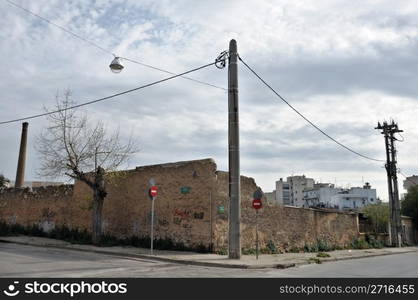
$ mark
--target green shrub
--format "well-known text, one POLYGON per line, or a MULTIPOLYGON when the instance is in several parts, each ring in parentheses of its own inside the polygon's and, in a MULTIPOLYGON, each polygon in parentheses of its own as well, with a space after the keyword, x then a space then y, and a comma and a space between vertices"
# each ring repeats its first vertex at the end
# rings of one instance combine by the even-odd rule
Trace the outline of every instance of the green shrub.
POLYGON ((370 246, 366 240, 359 238, 355 238, 351 243, 351 247, 354 249, 366 249, 370 248, 370 246))
POLYGON ((324 252, 336 250, 338 248, 342 249, 336 245, 332 245, 323 240, 319 239, 318 239, 315 244, 305 244, 304 248, 302 249, 306 252, 324 252))
POLYGON ((107 247, 112 246, 116 246, 121 244, 120 240, 113 236, 105 234, 104 233, 101 237, 99 242, 99 246, 103 246, 107 247))
POLYGON ((216 251, 216 254, 221 255, 227 255, 228 253, 228 251, 224 248, 222 248, 216 251))
POLYGON ((272 240, 270 240, 268 241, 266 246, 269 252, 269 253, 273 254, 277 254, 278 252, 278 250, 275 244, 272 240))
POLYGON ((304 249, 305 252, 318 252, 318 248, 317 244, 309 245, 310 244, 305 244, 304 249))
POLYGON ((384 247, 384 243, 383 242, 378 240, 372 235, 366 235, 365 240, 366 238, 366 241, 369 245, 370 248, 379 248, 379 249, 384 247))
POLYGON ((69 229, 68 227, 64 226, 56 226, 54 229, 49 232, 46 236, 50 238, 62 240, 75 244, 89 244, 92 242, 92 238, 90 233, 85 229, 81 230, 73 228, 74 229, 69 229))
POLYGON ((199 253, 208 253, 209 251, 209 250, 206 246, 201 243, 200 243, 196 246, 195 247, 195 251, 199 253))
POLYGON ((255 255, 256 253, 256 249, 252 248, 246 249, 243 248, 242 250, 242 254, 245 255, 255 255))
POLYGON ((330 245, 325 241, 321 240, 318 240, 317 243, 318 247, 318 251, 330 251, 334 250, 334 247, 330 245))

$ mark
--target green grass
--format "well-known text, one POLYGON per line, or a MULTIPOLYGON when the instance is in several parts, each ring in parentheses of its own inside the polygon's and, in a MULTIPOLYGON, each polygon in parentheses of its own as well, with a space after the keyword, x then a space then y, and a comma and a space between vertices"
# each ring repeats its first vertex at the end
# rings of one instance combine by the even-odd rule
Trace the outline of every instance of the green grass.
POLYGON ((323 262, 318 258, 312 257, 308 259, 308 262, 311 263, 321 264, 323 262))
POLYGON ((316 256, 320 258, 326 258, 331 256, 327 253, 321 252, 319 252, 316 256))

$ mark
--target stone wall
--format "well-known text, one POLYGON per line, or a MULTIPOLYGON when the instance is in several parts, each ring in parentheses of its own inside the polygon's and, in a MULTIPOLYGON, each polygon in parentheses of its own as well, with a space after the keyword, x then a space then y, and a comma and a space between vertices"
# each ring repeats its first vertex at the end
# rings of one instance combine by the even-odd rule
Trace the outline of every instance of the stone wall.
MULTIPOLYGON (((291 249, 302 248, 306 245, 313 245, 320 241, 333 245, 343 246, 349 243, 359 235, 357 214, 353 213, 332 212, 294 207, 269 205, 265 199, 263 199, 263 208, 259 209, 258 216, 259 240, 261 248, 265 248, 269 242, 274 244, 276 248, 282 251, 287 251, 291 249)), ((242 247, 246 249, 254 249, 256 241, 256 214, 255 210, 252 206, 253 194, 257 187, 254 179, 241 176, 241 223, 242 247)), ((225 206, 225 213, 221 213, 215 208, 216 214, 215 245, 215 249, 227 249, 228 233, 227 198, 228 192, 228 173, 217 171, 217 186, 218 196, 216 200, 216 206, 225 206)))
MULTIPOLYGON (((158 195, 155 201, 154 229, 156 238, 168 238, 191 246, 201 244, 208 246, 211 242, 211 235, 210 204, 212 190, 215 179, 216 163, 211 159, 140 167, 133 170, 118 173, 111 179, 111 183, 107 185, 108 194, 105 200, 103 211, 103 228, 105 233, 120 237, 128 237, 133 235, 146 236, 150 235, 151 215, 151 201, 148 196, 149 180, 154 179, 158 188, 158 195)), ((91 201, 91 193, 85 184, 77 182, 75 186, 74 197, 75 203, 82 207, 88 206, 91 201)), ((82 219, 78 223, 82 223, 82 219)))
POLYGON ((47 231, 54 227, 54 223, 65 224, 72 226, 79 226, 73 223, 75 212, 72 205, 73 185, 62 185, 56 186, 40 187, 31 189, 27 188, 19 189, 11 188, 0 190, 0 220, 5 221, 10 224, 20 224, 26 226, 30 226, 34 224, 38 225, 47 231))
MULTIPOLYGON (((216 163, 211 159, 146 166, 126 171, 112 173, 107 183, 108 194, 105 200, 103 211, 103 225, 104 233, 118 237, 150 236, 150 221, 151 201, 148 197, 149 180, 153 177, 158 187, 158 196, 155 202, 155 238, 168 238, 192 247, 202 244, 207 247, 213 246, 214 250, 226 249, 228 238, 228 172, 217 171, 216 163)), ((91 211, 92 192, 83 182, 76 182, 74 186, 65 186, 30 189, 7 189, 0 193, 0 218, 10 223, 19 223, 23 225, 38 224, 48 230, 55 225, 65 225, 71 228, 91 229, 91 211)), ((270 240, 279 248, 286 250, 314 243, 321 240, 334 244, 343 245, 358 235, 357 214, 326 212, 311 209, 271 206, 263 199, 264 206, 259 213, 259 223, 261 247, 265 247, 270 240)), ((241 176, 242 246, 247 249, 255 247, 255 212, 251 205, 253 192, 258 188, 253 178, 241 176)))

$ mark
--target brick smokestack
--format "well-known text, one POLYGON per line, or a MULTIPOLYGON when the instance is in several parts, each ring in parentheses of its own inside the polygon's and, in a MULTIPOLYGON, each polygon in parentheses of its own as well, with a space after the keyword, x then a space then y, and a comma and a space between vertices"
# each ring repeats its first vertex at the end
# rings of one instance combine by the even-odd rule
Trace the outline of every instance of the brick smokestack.
POLYGON ((24 182, 25 167, 26 157, 27 137, 28 125, 30 125, 26 122, 22 123, 22 129, 21 140, 19 156, 18 161, 17 171, 15 183, 15 187, 18 188, 22 187, 24 182))

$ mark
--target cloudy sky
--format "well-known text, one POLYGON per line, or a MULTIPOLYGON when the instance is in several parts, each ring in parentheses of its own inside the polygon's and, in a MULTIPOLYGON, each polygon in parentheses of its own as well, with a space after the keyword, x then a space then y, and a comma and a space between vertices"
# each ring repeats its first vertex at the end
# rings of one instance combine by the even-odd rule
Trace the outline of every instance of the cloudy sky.
MULTIPOLYGON (((394 119, 404 131, 404 143, 398 143, 399 166, 404 174, 418 174, 418 134, 416 127, 418 100, 418 7, 415 1, 263 1, 150 1, 146 0, 124 1, 31 1, 13 0, 18 4, 91 41, 107 51, 101 50, 11 5, 6 0, 0 0, 0 53, 3 71, 0 75, 0 122, 43 112, 43 107, 53 107, 57 91, 71 88, 76 101, 80 103, 136 87, 168 76, 163 73, 124 60, 125 70, 116 75, 107 69, 113 53, 173 72, 181 72, 212 62, 222 50, 226 50, 230 39, 237 39, 240 56, 300 111, 330 135, 357 151, 374 158, 385 159, 383 136, 374 128, 378 121, 394 119)), ((351 153, 324 137, 297 115, 240 64, 239 70, 241 174, 255 178, 264 191, 271 191, 277 179, 294 174, 304 174, 319 181, 336 183, 342 186, 358 186, 367 181, 376 187, 379 196, 387 200, 386 179, 383 163, 367 160, 351 153)), ((172 81, 83 108, 91 121, 104 120, 109 131, 120 126, 126 138, 132 132, 141 149, 125 167, 213 157, 221 170, 227 170, 227 95, 224 90, 178 78, 172 81)), ((14 181, 20 138, 21 122, 0 125, 0 172, 14 181)), ((26 180, 39 180, 37 155, 34 148, 35 138, 47 125, 46 118, 29 120, 29 143, 26 180)), ((222 87, 227 87, 227 70, 212 66, 189 76, 222 87)))

